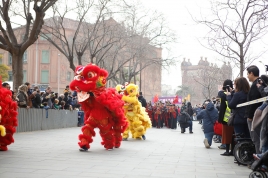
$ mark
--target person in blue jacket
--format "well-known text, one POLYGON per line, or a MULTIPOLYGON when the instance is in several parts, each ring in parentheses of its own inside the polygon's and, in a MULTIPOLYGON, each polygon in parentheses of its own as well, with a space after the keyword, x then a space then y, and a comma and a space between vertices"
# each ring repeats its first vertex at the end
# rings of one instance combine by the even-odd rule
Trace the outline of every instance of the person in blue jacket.
POLYGON ((203 123, 204 134, 205 138, 204 140, 204 144, 206 148, 210 148, 210 147, 212 144, 212 140, 214 133, 214 124, 218 119, 218 112, 216 108, 215 108, 213 103, 211 102, 205 102, 204 105, 205 109, 201 110, 197 116, 197 119, 200 120, 202 119, 203 123))

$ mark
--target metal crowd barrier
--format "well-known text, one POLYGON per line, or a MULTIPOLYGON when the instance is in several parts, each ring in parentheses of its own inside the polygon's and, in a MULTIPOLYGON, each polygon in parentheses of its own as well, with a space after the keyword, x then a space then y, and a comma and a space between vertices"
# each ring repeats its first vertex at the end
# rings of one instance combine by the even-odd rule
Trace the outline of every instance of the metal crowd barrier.
POLYGON ((241 107, 253 104, 262 102, 267 101, 268 101, 268 96, 266 97, 260 98, 258 99, 243 103, 237 105, 237 107, 241 107))
POLYGON ((32 109, 34 108, 29 109, 19 108, 18 111, 18 124, 17 129, 16 127, 17 132, 25 132, 43 130, 55 129, 73 127, 77 126, 78 117, 78 113, 76 110, 72 111, 66 110, 61 110, 47 109, 49 110, 41 109, 32 109))

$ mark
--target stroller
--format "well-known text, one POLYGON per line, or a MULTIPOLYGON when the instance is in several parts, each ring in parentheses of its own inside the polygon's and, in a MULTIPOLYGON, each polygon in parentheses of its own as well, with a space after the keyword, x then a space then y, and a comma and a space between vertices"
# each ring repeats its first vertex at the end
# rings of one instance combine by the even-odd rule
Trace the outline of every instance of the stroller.
POLYGON ((268 170, 267 171, 268 163, 268 152, 265 152, 261 158, 261 159, 254 161, 255 162, 251 165, 251 169, 254 171, 250 173, 249 178, 268 178, 267 172, 268 170))

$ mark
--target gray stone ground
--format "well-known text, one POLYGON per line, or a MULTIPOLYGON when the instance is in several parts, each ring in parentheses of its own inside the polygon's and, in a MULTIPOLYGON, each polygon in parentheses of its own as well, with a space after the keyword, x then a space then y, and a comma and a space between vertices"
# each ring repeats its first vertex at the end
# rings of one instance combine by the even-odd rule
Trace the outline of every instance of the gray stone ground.
POLYGON ((217 148, 218 144, 213 143, 212 149, 206 149, 203 144, 203 134, 198 123, 194 121, 194 134, 185 133, 181 134, 179 129, 176 130, 151 128, 147 131, 147 141, 131 139, 122 143, 121 148, 110 151, 106 151, 100 144, 101 140, 98 133, 95 137, 89 152, 78 152, 77 137, 80 132, 80 128, 72 128, 42 131, 22 133, 15 134, 15 143, 9 146, 9 151, 5 152, 0 152, 0 178, 15 178, 19 177, 32 178, 77 178, 77 177, 124 178, 150 177, 155 178, 161 177, 204 178, 224 177, 233 178, 247 178, 251 170, 244 166, 239 166, 233 163, 234 157, 224 157, 219 155, 224 151, 217 148))

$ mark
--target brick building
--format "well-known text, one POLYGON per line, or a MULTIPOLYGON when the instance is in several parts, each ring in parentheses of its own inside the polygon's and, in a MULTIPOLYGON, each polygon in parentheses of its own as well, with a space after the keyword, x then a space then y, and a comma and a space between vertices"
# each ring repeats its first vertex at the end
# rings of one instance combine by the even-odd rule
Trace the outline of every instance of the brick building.
MULTIPOLYGON (((43 91, 47 86, 51 86, 54 92, 63 93, 64 89, 70 82, 73 78, 74 74, 67 59, 64 55, 59 52, 59 50, 50 43, 43 37, 39 36, 38 40, 25 51, 23 58, 23 82, 29 82, 33 85, 38 85, 43 91)), ((160 95, 161 91, 161 65, 152 64, 147 67, 139 74, 140 78, 136 83, 140 86, 141 84, 141 90, 143 93, 144 97, 148 100, 156 94, 160 95)), ((6 51, 0 49, 0 64, 6 64, 11 68, 8 72, 9 77, 9 81, 13 81, 12 70, 12 56, 6 51)), ((75 30, 75 24, 77 24, 77 21, 69 19, 65 19, 67 27, 66 32, 71 40, 75 30)), ((148 44, 146 44, 153 52, 150 53, 151 56, 147 56, 148 58, 161 59, 162 55, 162 49, 151 46, 148 44)), ((22 38, 23 26, 14 30, 17 36, 22 38)), ((83 56, 82 64, 85 65, 91 61, 87 54, 83 56)), ((108 87, 115 87, 116 83, 108 81, 108 87)), ((107 22, 118 23, 110 18, 107 22)), ((74 61, 75 65, 79 64, 75 56, 74 61)), ((49 19, 44 21, 49 23, 49 19)), ((51 36, 49 33, 45 35, 51 36)))
POLYGON ((227 65, 224 61, 224 64, 220 67, 219 67, 214 63, 209 63, 206 57, 204 61, 202 57, 198 63, 198 65, 192 65, 190 59, 187 62, 185 58, 181 64, 182 80, 182 86, 190 88, 189 89, 187 93, 188 94, 192 95, 191 96, 190 100, 192 104, 202 104, 204 100, 209 98, 216 97, 218 92, 221 88, 224 80, 228 79, 232 79, 232 69, 229 62, 227 65))

